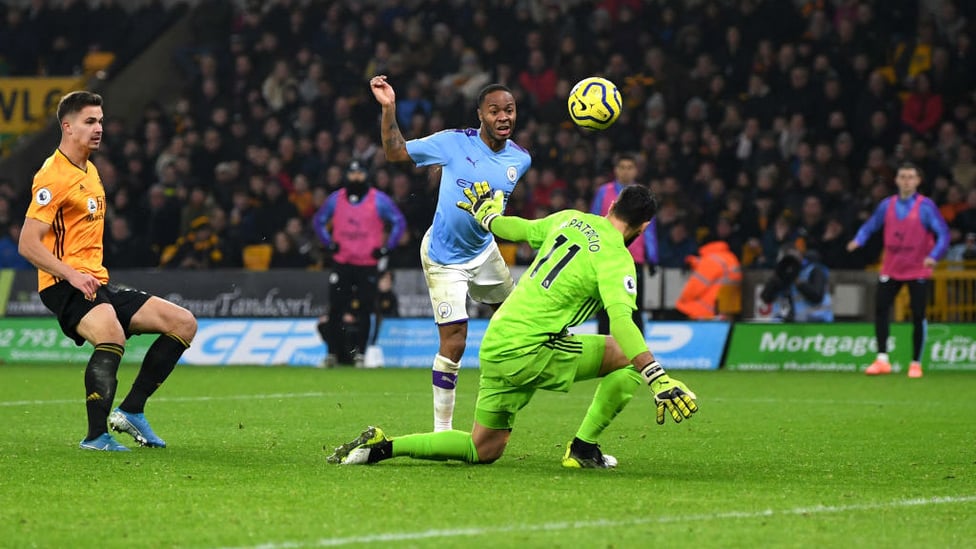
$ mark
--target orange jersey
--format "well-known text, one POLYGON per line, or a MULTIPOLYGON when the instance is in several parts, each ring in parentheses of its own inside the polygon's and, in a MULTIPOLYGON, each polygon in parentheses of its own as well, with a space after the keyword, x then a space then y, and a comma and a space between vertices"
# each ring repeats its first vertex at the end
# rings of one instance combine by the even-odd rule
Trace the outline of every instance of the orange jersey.
MULTIPOLYGON (((43 239, 44 246, 60 260, 78 271, 90 274, 105 284, 109 281, 108 271, 103 265, 103 237, 106 202, 105 192, 96 168, 89 160, 83 170, 72 163, 60 150, 56 150, 44 163, 34 177, 32 189, 32 200, 25 216, 52 225, 43 239)), ((38 273, 39 292, 61 280, 40 269, 38 273)))

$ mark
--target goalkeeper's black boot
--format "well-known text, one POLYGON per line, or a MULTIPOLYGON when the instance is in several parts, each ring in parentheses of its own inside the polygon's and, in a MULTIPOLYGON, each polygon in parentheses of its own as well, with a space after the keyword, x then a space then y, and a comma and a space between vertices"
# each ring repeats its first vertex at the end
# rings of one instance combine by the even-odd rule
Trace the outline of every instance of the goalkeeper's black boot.
POLYGON ((587 443, 575 437, 567 446, 566 453, 562 460, 562 466, 569 468, 615 468, 618 462, 616 458, 610 455, 603 454, 598 444, 587 443))

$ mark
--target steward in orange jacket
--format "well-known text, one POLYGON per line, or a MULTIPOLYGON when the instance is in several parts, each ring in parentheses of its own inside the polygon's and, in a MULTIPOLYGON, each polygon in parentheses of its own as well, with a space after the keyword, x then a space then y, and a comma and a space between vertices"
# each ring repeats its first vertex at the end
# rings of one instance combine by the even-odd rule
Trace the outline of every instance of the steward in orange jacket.
POLYGON ((699 256, 687 256, 686 261, 693 270, 677 301, 676 308, 690 319, 697 320, 717 319, 716 308, 717 300, 721 287, 727 285, 740 285, 742 278, 740 263, 724 241, 714 241, 699 248, 699 256))

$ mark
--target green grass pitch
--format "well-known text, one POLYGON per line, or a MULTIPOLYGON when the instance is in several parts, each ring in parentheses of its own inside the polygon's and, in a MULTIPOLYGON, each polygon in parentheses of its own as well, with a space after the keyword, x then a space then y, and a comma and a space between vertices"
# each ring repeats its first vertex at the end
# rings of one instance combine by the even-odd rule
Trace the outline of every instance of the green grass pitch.
MULTIPOLYGON (((83 366, 0 366, 0 547, 372 547, 973 547, 976 541, 976 375, 934 372, 919 380, 834 373, 673 372, 699 394, 700 412, 686 423, 655 425, 650 394, 639 393, 606 433, 601 445, 621 461, 616 471, 566 470, 559 466, 564 444, 572 437, 596 387, 595 381, 580 383, 568 394, 539 393, 520 417, 505 456, 490 467, 398 459, 373 466, 341 467, 326 464, 324 450, 351 439, 367 424, 381 425, 392 436, 430 429, 430 373, 424 369, 328 370, 296 368, 180 367, 149 404, 146 413, 170 447, 113 454, 77 450, 84 431, 83 366)), ((472 422, 477 370, 462 370, 455 425, 467 430, 472 422)), ((126 391, 136 371, 128 366, 120 371, 120 393, 126 391)))

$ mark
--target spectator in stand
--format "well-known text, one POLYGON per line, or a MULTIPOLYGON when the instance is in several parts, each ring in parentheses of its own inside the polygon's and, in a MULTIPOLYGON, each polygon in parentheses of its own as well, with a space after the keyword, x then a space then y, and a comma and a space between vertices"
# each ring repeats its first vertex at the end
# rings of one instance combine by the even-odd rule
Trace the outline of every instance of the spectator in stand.
POLYGON ((726 208, 721 214, 730 224, 736 239, 735 247, 739 250, 740 260, 746 256, 753 257, 758 256, 761 251, 761 237, 762 231, 760 225, 761 217, 760 213, 752 203, 747 203, 740 189, 733 189, 727 193, 726 202, 726 208))
POLYGON ((976 231, 976 187, 969 190, 966 196, 966 202, 967 208, 959 213, 954 221, 954 228, 962 235, 976 231))
MULTIPOLYGON (((306 266, 322 266, 322 261, 321 246, 316 236, 311 222, 300 218, 292 218, 288 220, 283 231, 290 239, 293 244, 296 251, 304 257, 303 262, 306 266)), ((319 207, 324 204, 324 200, 319 205, 319 207)))
POLYGON ((185 234, 189 232, 191 228, 191 223, 202 216, 207 216, 212 209, 213 205, 208 193, 206 189, 199 185, 193 185, 186 194, 186 198, 182 200, 183 206, 180 218, 180 230, 181 234, 185 234))
POLYGON ((18 252, 18 244, 20 237, 22 224, 15 223, 11 223, 3 228, 4 232, 0 240, 0 269, 29 270, 35 269, 33 265, 18 252))
POLYGON ((897 294, 904 284, 908 285, 912 312, 913 332, 913 352, 908 374, 909 378, 920 378, 923 374, 921 359, 924 346, 926 323, 925 316, 932 270, 938 260, 946 254, 949 242, 949 232, 945 221, 932 201, 916 192, 924 177, 919 168, 907 162, 899 167, 896 177, 898 193, 882 201, 847 246, 848 251, 853 251, 863 245, 873 233, 884 227, 884 254, 877 290, 875 313, 875 331, 878 353, 876 360, 864 372, 869 375, 890 374, 891 370, 887 349, 891 311, 897 294))
POLYGON ((972 261, 976 260, 976 232, 971 232, 966 234, 960 242, 950 247, 945 260, 952 261, 972 261))
POLYGON ((273 240, 273 248, 270 263, 270 269, 304 269, 310 267, 312 264, 308 256, 301 253, 296 244, 288 233, 283 230, 276 233, 273 240))
POLYGON ((224 267, 226 262, 223 248, 219 238, 213 230, 209 217, 201 216, 191 221, 189 231, 174 244, 165 249, 161 258, 160 267, 167 269, 192 269, 203 270, 224 267))
POLYGON ((288 199, 295 207, 302 219, 310 219, 317 209, 315 206, 315 199, 312 192, 312 188, 307 177, 303 174, 299 173, 292 184, 292 190, 288 195, 288 199))
POLYGON ((930 137, 941 119, 943 114, 943 99, 941 95, 932 91, 930 79, 927 73, 921 73, 914 77, 912 85, 912 90, 905 98, 901 113, 902 123, 918 135, 926 138, 930 137))
POLYGON ((460 58, 460 65, 455 73, 449 74, 444 77, 442 82, 449 85, 458 91, 469 102, 477 99, 479 91, 490 82, 491 74, 481 67, 477 53, 473 50, 465 49, 460 58))
POLYGON ((974 155, 974 144, 963 141, 959 146, 959 150, 955 160, 949 168, 953 180, 961 186, 964 190, 976 189, 976 155, 974 155))
POLYGON ((214 207, 209 216, 212 229, 220 244, 223 255, 224 265, 225 268, 243 268, 243 245, 235 228, 230 225, 229 214, 223 209, 219 207, 214 207))
POLYGON ((291 69, 287 60, 283 59, 279 59, 274 62, 272 71, 263 82, 261 90, 264 99, 271 110, 275 112, 279 111, 285 107, 286 103, 286 89, 289 87, 298 87, 298 83, 292 75, 291 69))
POLYGON ((659 265, 664 268, 685 268, 686 264, 685 259, 698 254, 698 244, 688 227, 687 223, 683 221, 678 221, 669 225, 666 234, 659 242, 659 265))
MULTIPOLYGON (((403 127, 408 127, 415 113, 422 114, 424 118, 428 118, 431 114, 432 110, 432 105, 428 98, 424 98, 422 85, 419 81, 415 80, 408 83, 406 96, 397 100, 397 114, 399 124, 403 127)), ((374 74, 385 71, 374 70, 369 74, 374 74)))
POLYGON ((854 269, 860 267, 852 262, 850 255, 846 251, 846 245, 849 240, 844 221, 835 215, 831 215, 827 218, 820 244, 818 248, 810 251, 817 251, 825 266, 834 269, 854 269))
POLYGON ((903 83, 910 83, 921 74, 930 70, 932 65, 932 56, 935 33, 934 25, 928 18, 920 21, 914 33, 906 33, 901 40, 897 41, 890 53, 891 65, 883 68, 887 78, 890 82, 903 83))
POLYGON ((15 223, 15 218, 11 207, 12 199, 6 196, 0 195, 0 234, 5 234, 8 226, 15 223))
POLYGON ((263 201, 255 213, 256 237, 263 242, 271 242, 275 233, 284 229, 288 219, 299 216, 299 212, 294 203, 290 201, 280 182, 274 179, 265 179, 263 189, 263 201))
POLYGON ((764 268, 773 268, 782 248, 785 244, 796 245, 798 236, 794 214, 789 210, 783 210, 776 218, 772 225, 767 228, 762 237, 762 254, 758 261, 757 266, 764 268))
POLYGON ((179 225, 173 221, 181 217, 181 208, 178 200, 167 196, 166 189, 161 185, 154 185, 148 191, 148 238, 149 246, 154 258, 159 258, 166 247, 176 242, 180 236, 179 225))
POLYGON ((555 71, 547 61, 544 53, 537 48, 529 52, 527 67, 518 74, 518 82, 530 99, 529 106, 533 109, 541 109, 554 99, 557 81, 557 75, 555 71))
POLYGON ((39 42, 39 33, 33 31, 29 22, 25 20, 25 14, 19 6, 8 6, 6 12, 6 20, 4 25, 0 27, 0 75, 7 76, 34 76, 38 74, 41 62, 40 53, 42 46, 39 42))
POLYGON ((869 76, 867 85, 862 92, 855 111, 860 118, 855 120, 855 128, 869 128, 869 120, 876 112, 880 112, 890 118, 897 114, 897 99, 889 87, 881 71, 874 71, 869 76))
POLYGON ((158 264, 151 255, 149 247, 142 237, 132 233, 127 217, 116 216, 111 218, 109 230, 104 239, 104 265, 108 268, 115 270, 120 269, 137 269, 154 267, 158 264))
MULTIPOLYGON (((644 332, 643 307, 643 292, 645 264, 650 275, 654 275, 658 261, 657 252, 657 239, 655 225, 653 219, 647 227, 628 247, 635 264, 636 278, 636 297, 637 307, 632 314, 633 320, 642 333, 644 332)), ((629 154, 619 154, 614 165, 614 180, 603 184, 597 191, 590 209, 590 213, 601 216, 606 216, 622 189, 627 186, 636 183, 638 169, 634 156, 629 154)), ((601 309, 597 314, 598 324, 598 333, 609 334, 609 319, 605 311, 601 309)))
POLYGON ((958 214, 968 208, 968 206, 965 201, 965 197, 961 186, 954 184, 950 184, 947 189, 942 200, 942 204, 939 208, 940 213, 946 222, 951 226, 958 214))
POLYGON ((821 245, 826 223, 822 201, 818 195, 810 195, 805 198, 802 205, 797 228, 798 239, 802 239, 802 244, 803 250, 811 250, 818 249, 821 245))

